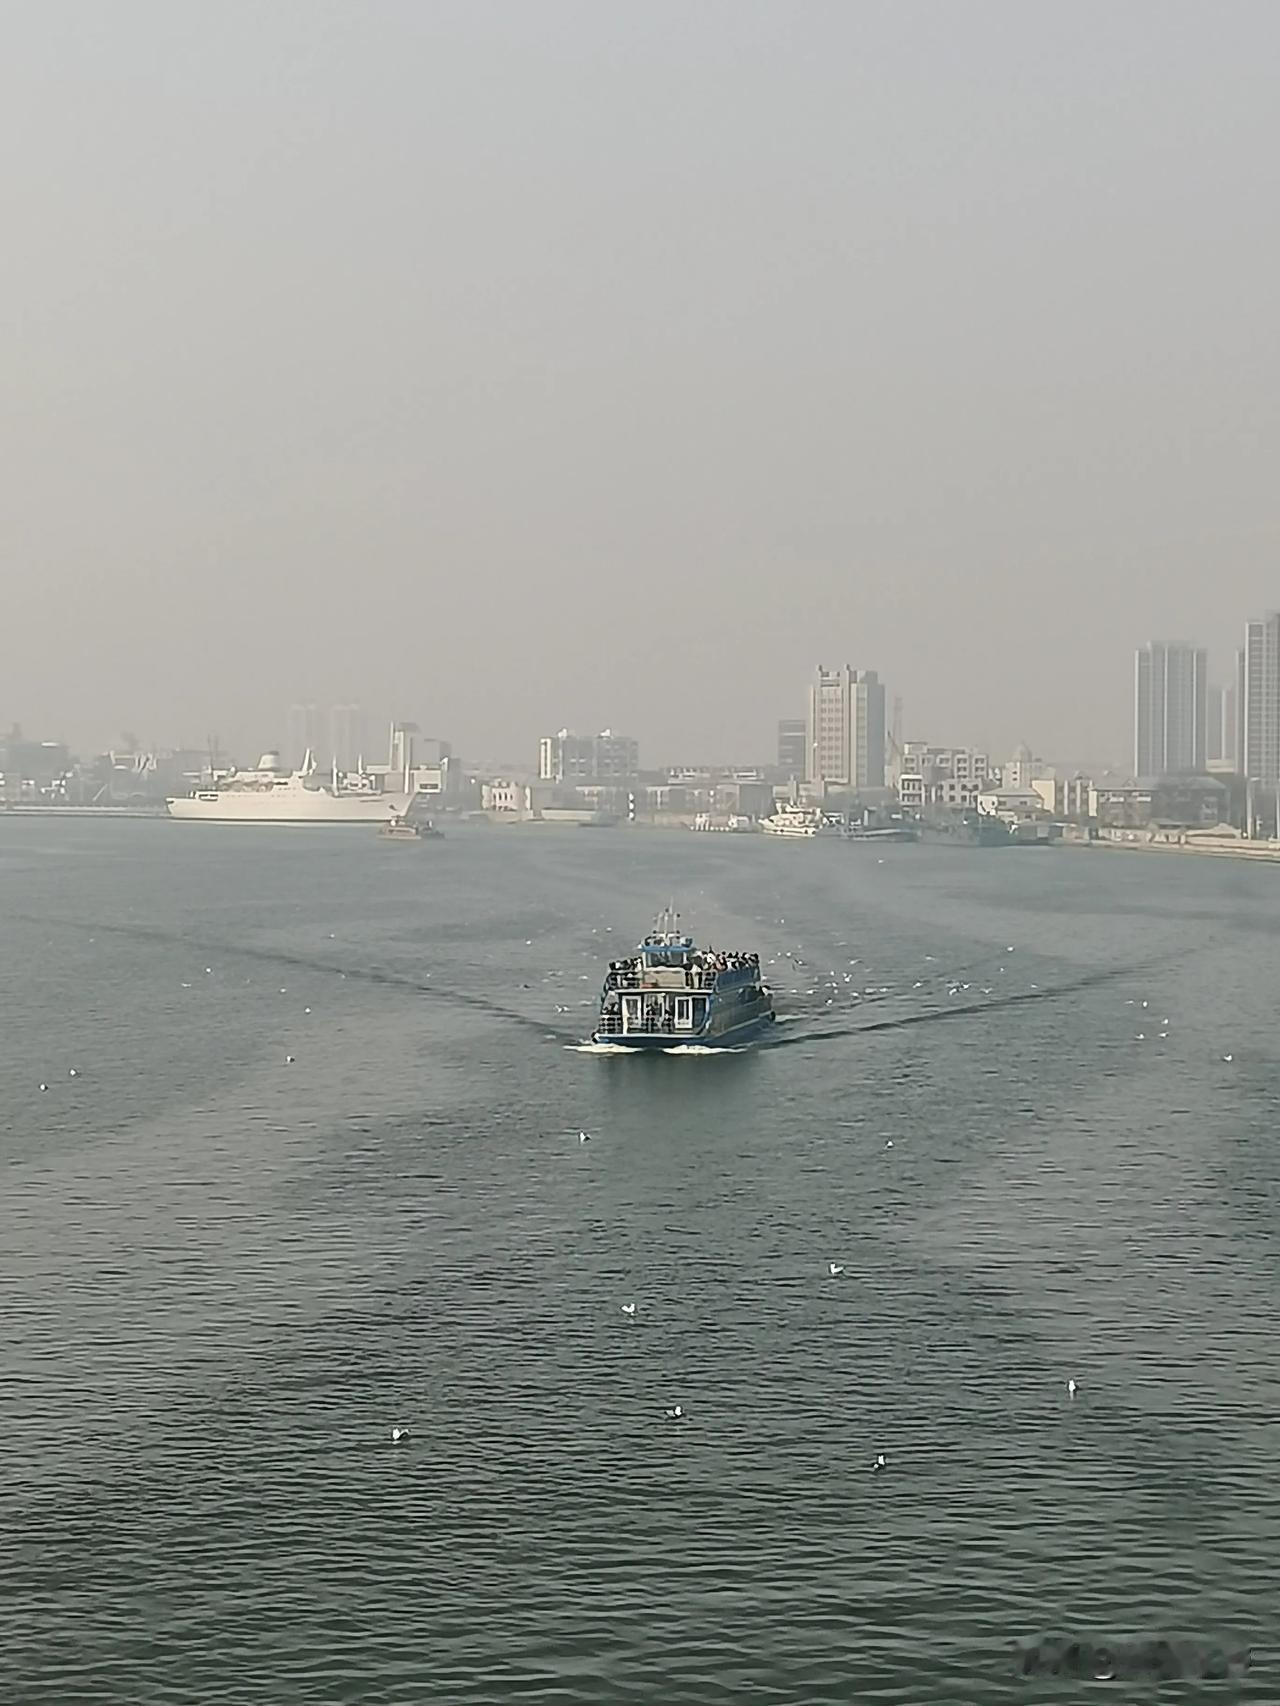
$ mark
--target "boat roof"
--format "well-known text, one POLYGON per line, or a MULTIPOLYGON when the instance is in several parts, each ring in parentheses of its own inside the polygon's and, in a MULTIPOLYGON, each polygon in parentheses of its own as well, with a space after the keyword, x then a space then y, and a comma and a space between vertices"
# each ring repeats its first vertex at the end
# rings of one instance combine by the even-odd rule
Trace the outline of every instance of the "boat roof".
POLYGON ((670 905, 658 914, 653 927, 638 949, 650 960, 686 954, 695 947, 693 938, 682 929, 678 913, 670 905))

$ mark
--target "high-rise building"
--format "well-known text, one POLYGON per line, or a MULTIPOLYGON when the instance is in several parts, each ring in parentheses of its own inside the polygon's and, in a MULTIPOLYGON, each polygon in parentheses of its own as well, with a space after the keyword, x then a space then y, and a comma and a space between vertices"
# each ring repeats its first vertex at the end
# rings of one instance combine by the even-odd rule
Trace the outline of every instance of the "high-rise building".
POLYGON ((885 773, 885 690, 874 671, 857 671, 847 665, 832 671, 819 665, 811 679, 806 727, 807 757, 806 780, 820 786, 842 788, 883 788, 885 773))
POLYGON ((1245 648, 1241 647, 1236 652, 1235 733, 1235 769, 1238 774, 1246 774, 1245 749, 1245 706, 1246 702, 1245 685, 1245 648))
POLYGON ((592 736, 580 736, 562 728, 557 734, 541 738, 539 745, 539 780, 560 785, 583 783, 620 783, 633 779, 639 772, 639 752, 637 740, 606 730, 592 736))
POLYGON ((1240 662, 1240 770, 1250 780, 1274 787, 1280 782, 1280 612, 1270 612, 1265 617, 1246 623, 1245 643, 1240 662))
POLYGON ((298 703, 290 706, 287 723, 287 747, 286 758, 289 765, 295 768, 301 765, 307 752, 313 753, 319 762, 323 756, 319 750, 321 743, 320 713, 315 703, 298 703))
POLYGON ((416 761, 416 745, 420 732, 419 725, 411 722, 392 722, 390 726, 387 770, 390 776, 402 778, 412 770, 416 761))
POLYGON ((1205 768, 1207 657, 1206 649, 1184 643, 1150 642, 1135 652, 1134 701, 1134 775, 1145 778, 1200 772, 1205 768))
POLYGON ((780 719, 777 726, 777 766, 787 780, 802 780, 806 778, 808 744, 806 719, 780 719))
POLYGON ((358 704, 334 705, 330 713, 330 758, 340 771, 346 773, 356 772, 365 755, 365 730, 362 710, 358 704))
POLYGON ((1237 768, 1237 689, 1234 684, 1227 686, 1210 686, 1207 691, 1206 735, 1205 755, 1207 767, 1223 770, 1237 768))

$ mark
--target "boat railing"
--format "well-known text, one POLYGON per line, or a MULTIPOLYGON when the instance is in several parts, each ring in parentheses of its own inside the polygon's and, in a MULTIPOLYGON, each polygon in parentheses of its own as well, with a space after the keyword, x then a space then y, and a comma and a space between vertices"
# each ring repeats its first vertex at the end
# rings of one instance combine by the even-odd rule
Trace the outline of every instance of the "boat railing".
MULTIPOLYGON (((605 990, 627 990, 662 989, 667 990, 680 987, 667 983, 659 984, 648 982, 643 972, 609 972, 605 978, 605 990)), ((694 967, 684 968, 661 968, 671 970, 685 970, 685 988, 701 991, 714 990, 720 971, 694 967)))

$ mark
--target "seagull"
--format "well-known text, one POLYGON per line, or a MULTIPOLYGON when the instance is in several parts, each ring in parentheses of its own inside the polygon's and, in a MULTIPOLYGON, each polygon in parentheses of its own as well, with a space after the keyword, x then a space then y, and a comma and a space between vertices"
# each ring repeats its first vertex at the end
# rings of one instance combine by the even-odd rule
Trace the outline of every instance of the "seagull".
POLYGON ((78 1076, 78 1069, 72 1067, 69 1071, 69 1077, 74 1078, 78 1076))
POLYGON ((837 1277, 845 1272, 845 1265, 833 1262, 828 1262, 828 1272, 830 1277, 837 1277))
POLYGON ((685 1419, 685 1414, 681 1405, 677 1404, 663 1412, 668 1419, 680 1420, 685 1419))
POLYGON ((884 1454, 878 1454, 873 1465, 873 1472, 877 1472, 887 1467, 886 1459, 884 1454))
POLYGON ((293 1064, 296 1058, 291 1054, 287 1054, 285 1058, 285 1064, 293 1064))
POLYGON ((1233 1054, 1228 1053, 1222 1057, 1223 1061, 1230 1064, 1233 1060, 1233 1054))
POLYGON ((634 1302, 626 1303, 621 1306, 621 1310, 623 1314, 629 1317, 634 1317, 636 1313, 636 1306, 634 1302))
POLYGON ((589 1134, 581 1129, 578 1134, 578 1139, 581 1145, 590 1141, 589 1134))
POLYGON ((886 1150, 894 1147, 893 1140, 889 1138, 886 1142, 885 1146, 886 1150))
POLYGON ((47 1092, 48 1088, 48 1084, 45 1082, 41 1082, 38 1089, 42 1092, 47 1092))
POLYGON ((1077 1382, 1072 1378, 1068 1378, 1067 1387, 1069 1397, 1073 1399, 1078 1389, 1077 1382))
POLYGON ((309 1006, 304 1008, 304 1014, 309 1015, 312 1011, 309 1006))
POLYGON ((408 1428, 396 1427, 392 1427, 390 1436, 393 1443, 399 1443, 408 1438, 408 1428))

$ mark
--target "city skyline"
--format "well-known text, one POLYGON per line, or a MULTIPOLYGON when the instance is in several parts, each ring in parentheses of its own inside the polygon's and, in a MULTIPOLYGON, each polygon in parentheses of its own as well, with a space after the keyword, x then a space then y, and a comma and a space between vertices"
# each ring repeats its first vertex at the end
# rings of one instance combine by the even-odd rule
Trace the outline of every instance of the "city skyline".
MULTIPOLYGON (((147 748, 235 751, 244 763, 267 751, 278 751, 295 765, 308 745, 325 764, 337 755, 340 769, 354 768, 354 759, 376 757, 384 745, 383 729, 403 719, 338 695, 333 702, 320 697, 285 704, 258 726, 239 719, 246 732, 237 738, 224 732, 237 726, 235 716, 219 717, 215 727, 194 738, 125 735, 120 717, 104 716, 97 724, 109 731, 101 740, 69 738, 60 720, 41 733, 83 752, 117 750, 131 741, 147 748)), ((658 768, 691 762, 731 765, 773 763, 778 752, 781 725, 788 725, 790 739, 810 748, 806 715, 795 715, 795 706, 806 707, 816 667, 810 661, 799 686, 778 683, 777 711, 763 720, 763 735, 753 746, 737 745, 720 754, 677 747, 667 751, 653 743, 642 728, 633 734, 658 768)), ((1207 648, 1188 642, 1149 642, 1130 651, 1128 735, 1117 729, 1110 751, 1092 755, 1079 750, 1047 748, 1056 764, 1111 773, 1143 773, 1137 764, 1135 680, 1136 660, 1153 646, 1207 658, 1207 648)), ((1219 694, 1219 717, 1238 720, 1231 750, 1243 734, 1243 649, 1235 647, 1229 668, 1201 664, 1203 685, 1200 719, 1202 764, 1221 760, 1221 749, 1211 750, 1209 706, 1219 694)), ((903 737, 904 743, 959 745, 999 754, 1015 751, 1036 719, 1011 710, 1005 721, 1016 732, 1009 742, 976 740, 954 722, 922 730, 908 703, 903 737)), ((534 757, 530 759, 530 725, 517 725, 499 750, 483 756, 489 768, 538 769, 537 734, 533 734, 534 757)), ((446 731, 457 749, 480 756, 480 751, 446 707, 432 725, 446 731)), ((878 682, 884 736, 889 734, 888 691, 879 670, 860 671, 878 682)), ((609 730, 610 720, 583 718, 561 729, 609 730)), ((31 729, 37 725, 0 705, 0 727, 15 722, 31 729)), ((1032 739, 1031 745, 1041 751, 1046 743, 1032 739)))

